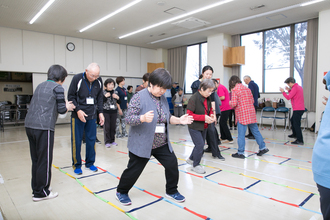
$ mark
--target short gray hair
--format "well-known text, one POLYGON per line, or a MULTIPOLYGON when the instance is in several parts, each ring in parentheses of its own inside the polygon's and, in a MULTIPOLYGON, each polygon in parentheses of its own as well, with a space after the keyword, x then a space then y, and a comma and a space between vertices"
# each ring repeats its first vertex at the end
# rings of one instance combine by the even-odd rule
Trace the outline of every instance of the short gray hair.
POLYGON ((251 81, 251 77, 249 75, 245 75, 243 78, 243 80, 247 78, 249 78, 251 81))
POLYGON ((100 69, 100 66, 96 63, 90 63, 87 67, 86 69, 89 71, 92 69, 95 69, 96 67, 100 69))
POLYGON ((204 91, 209 88, 210 88, 214 89, 215 87, 215 85, 212 79, 204 79, 201 83, 199 87, 199 89, 200 91, 203 87, 203 91, 204 91))

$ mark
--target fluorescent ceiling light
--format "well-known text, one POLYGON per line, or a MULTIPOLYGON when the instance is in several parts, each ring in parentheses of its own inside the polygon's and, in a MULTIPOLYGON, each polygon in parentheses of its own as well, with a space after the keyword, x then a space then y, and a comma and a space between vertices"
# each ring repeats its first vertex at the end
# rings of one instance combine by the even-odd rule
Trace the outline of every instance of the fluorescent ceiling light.
POLYGON ((119 39, 120 39, 136 34, 152 28, 162 25, 166 23, 168 23, 181 18, 189 16, 193 14, 194 14, 210 9, 221 5, 230 2, 234 0, 223 0, 225 1, 221 1, 214 4, 212 4, 202 8, 189 12, 176 17, 163 21, 149 26, 138 30, 125 35, 119 37, 119 39))
POLYGON ((302 4, 299 6, 305 6, 317 3, 325 0, 316 0, 314 1, 310 1, 302 4))
POLYGON ((107 19, 121 12, 138 3, 142 1, 143 0, 136 0, 134 1, 111 13, 95 22, 87 26, 80 30, 78 31, 81 32, 82 32, 100 23, 101 22, 102 22, 107 19))
POLYGON ((267 12, 239 19, 231 21, 216 25, 193 31, 185 33, 170 37, 166 38, 151 42, 148 44, 153 44, 169 40, 184 36, 186 36, 192 34, 209 30, 232 24, 249 20, 254 19, 259 17, 263 17, 268 15, 281 12, 300 7, 301 5, 302 4, 297 4, 295 5, 294 5, 282 8, 267 12))
POLYGON ((43 12, 56 0, 49 0, 43 8, 35 15, 29 23, 32 24, 36 21, 43 12))

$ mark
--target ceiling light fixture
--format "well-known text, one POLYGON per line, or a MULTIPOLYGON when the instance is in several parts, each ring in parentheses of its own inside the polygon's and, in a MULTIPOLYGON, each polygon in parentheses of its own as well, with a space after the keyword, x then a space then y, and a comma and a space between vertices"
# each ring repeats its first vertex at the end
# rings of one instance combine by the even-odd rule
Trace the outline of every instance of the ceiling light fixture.
POLYGON ((122 39, 129 36, 139 33, 152 28, 162 25, 166 23, 168 23, 181 18, 189 16, 193 14, 207 10, 221 5, 230 2, 234 0, 223 0, 225 1, 221 1, 214 4, 212 4, 202 8, 189 12, 176 17, 163 21, 149 26, 138 30, 125 35, 119 37, 119 39, 122 39))
POLYGON ((311 1, 304 3, 303 3, 299 6, 305 6, 317 3, 325 0, 313 0, 315 1, 311 1))
POLYGON ((143 0, 136 0, 134 1, 111 13, 95 22, 87 26, 80 30, 79 31, 79 32, 83 32, 88 29, 96 25, 113 16, 125 10, 142 1, 143 0))
MULTIPOLYGON (((148 43, 149 44, 153 44, 169 40, 184 36, 196 33, 213 29, 232 24, 249 20, 257 18, 266 16, 272 14, 281 12, 296 8, 301 7, 301 4, 298 4, 294 5, 278 9, 272 11, 266 12, 251 16, 235 20, 212 26, 197 30, 185 33, 170 37, 162 39, 148 43)), ((320 0, 315 0, 318 1, 320 0)))
POLYGON ((39 17, 42 13, 45 13, 43 12, 47 10, 47 8, 56 0, 49 0, 44 6, 32 19, 29 23, 29 24, 33 24, 39 17))

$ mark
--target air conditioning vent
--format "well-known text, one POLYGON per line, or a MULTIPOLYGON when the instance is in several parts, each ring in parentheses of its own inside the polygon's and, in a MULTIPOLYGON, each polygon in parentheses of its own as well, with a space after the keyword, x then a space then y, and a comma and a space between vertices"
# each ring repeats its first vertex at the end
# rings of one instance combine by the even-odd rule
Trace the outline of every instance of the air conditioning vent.
POLYGON ((199 19, 197 18, 192 17, 185 19, 171 24, 184 28, 191 29, 192 29, 204 26, 210 24, 210 22, 207 22, 199 19))

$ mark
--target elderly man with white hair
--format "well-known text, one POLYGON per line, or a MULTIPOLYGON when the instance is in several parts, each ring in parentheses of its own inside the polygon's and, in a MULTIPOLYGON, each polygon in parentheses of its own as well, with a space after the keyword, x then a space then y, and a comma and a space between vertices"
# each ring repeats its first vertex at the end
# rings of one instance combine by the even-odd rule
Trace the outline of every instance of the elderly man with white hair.
MULTIPOLYGON (((258 98, 260 98, 259 88, 257 84, 252 80, 250 76, 247 75, 243 77, 243 81, 247 84, 249 89, 251 90, 254 100, 254 105, 255 109, 257 108, 259 104, 258 103, 258 98)), ((245 136, 249 139, 255 139, 255 138, 252 133, 250 129, 250 128, 248 129, 249 133, 245 136)))
POLYGON ((104 125, 103 106, 103 84, 100 75, 100 66, 96 63, 90 63, 85 71, 74 76, 71 82, 68 92, 68 100, 73 102, 76 107, 71 116, 71 128, 72 162, 74 173, 78 175, 82 174, 81 146, 84 130, 85 132, 86 140, 86 159, 85 168, 95 172, 99 170, 94 166, 95 158, 95 154, 96 128, 97 112, 99 112, 100 125, 104 125))

